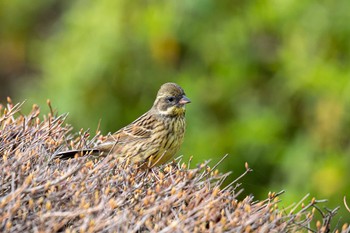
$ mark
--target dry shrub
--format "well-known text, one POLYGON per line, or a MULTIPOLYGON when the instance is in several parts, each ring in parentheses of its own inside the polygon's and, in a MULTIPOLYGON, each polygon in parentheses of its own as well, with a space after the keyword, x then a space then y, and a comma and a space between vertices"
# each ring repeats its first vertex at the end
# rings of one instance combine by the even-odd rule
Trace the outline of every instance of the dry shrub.
MULTIPOLYGON (((189 169, 189 164, 182 163, 180 158, 167 165, 145 171, 118 159, 90 160, 87 156, 65 161, 53 160, 53 155, 59 150, 86 147, 95 141, 97 136, 88 141, 89 133, 82 131, 75 136, 70 133, 71 127, 63 122, 67 115, 55 116, 50 104, 50 113, 44 116, 42 121, 39 117, 39 109, 36 105, 28 115, 20 114, 21 104, 12 105, 10 98, 6 107, 0 107, 0 231, 5 232, 177 232, 289 232, 309 230, 316 232, 329 232, 332 217, 336 214, 335 210, 324 213, 316 205, 319 201, 313 199, 309 204, 296 206, 292 210, 278 209, 278 197, 281 193, 270 193, 265 201, 255 201, 252 195, 239 199, 240 190, 238 181, 239 178, 226 187, 221 186, 228 174, 220 174, 214 167, 210 168, 206 162, 193 169, 189 169), (320 212, 323 217, 322 221, 313 220, 315 212, 320 212)), ((349 232, 349 227, 345 224, 341 232, 349 232)), ((246 173, 252 170, 246 165, 246 173)))

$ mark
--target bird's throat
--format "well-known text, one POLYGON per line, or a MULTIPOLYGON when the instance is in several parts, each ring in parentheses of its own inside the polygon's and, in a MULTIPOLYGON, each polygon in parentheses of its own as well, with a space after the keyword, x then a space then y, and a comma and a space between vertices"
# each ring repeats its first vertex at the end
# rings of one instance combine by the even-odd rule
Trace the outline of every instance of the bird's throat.
POLYGON ((169 107, 165 110, 160 110, 158 111, 160 115, 164 116, 165 117, 177 117, 184 116, 186 111, 185 107, 183 106, 171 106, 173 107, 169 107))

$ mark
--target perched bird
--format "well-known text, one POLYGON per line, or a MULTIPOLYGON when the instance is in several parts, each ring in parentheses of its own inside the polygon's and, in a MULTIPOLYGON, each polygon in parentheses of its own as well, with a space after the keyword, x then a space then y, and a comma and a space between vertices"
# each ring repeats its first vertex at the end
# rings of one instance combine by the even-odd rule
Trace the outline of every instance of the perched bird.
POLYGON ((184 138, 185 128, 185 105, 191 102, 186 96, 183 89, 178 85, 174 83, 165 83, 160 87, 153 105, 150 110, 128 125, 122 128, 115 133, 108 135, 102 143, 91 149, 64 151, 55 155, 55 158, 66 159, 73 158, 78 154, 89 154, 97 156, 105 156, 110 155, 122 158, 129 158, 132 163, 141 163, 149 168, 165 163, 173 157, 179 150, 184 138))

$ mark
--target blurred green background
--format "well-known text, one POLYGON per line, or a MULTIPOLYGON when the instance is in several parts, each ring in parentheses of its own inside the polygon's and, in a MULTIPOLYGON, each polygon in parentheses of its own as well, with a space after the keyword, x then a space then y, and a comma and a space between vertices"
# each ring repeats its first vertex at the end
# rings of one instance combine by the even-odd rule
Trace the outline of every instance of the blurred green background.
POLYGON ((285 189, 287 193, 282 198, 285 206, 298 201, 307 193, 320 199, 330 199, 326 206, 333 208, 340 205, 343 219, 350 219, 350 215, 344 208, 343 197, 350 194, 350 23, 350 0, 331 1, 309 0, 302 1, 280 0, 237 1, 233 0, 149 1, 106 0, 94 1, 42 0, 33 1, 13 0, 0 0, 0 97, 3 104, 9 95, 16 101, 27 99, 26 108, 30 108, 32 103, 40 104, 43 112, 47 112, 46 99, 50 99, 59 113, 70 112, 68 123, 73 124, 76 130, 90 128, 94 133, 101 118, 102 133, 112 132, 129 123, 150 108, 160 85, 171 80, 181 85, 192 102, 187 108, 187 133, 181 152, 187 158, 194 156, 194 164, 212 159, 212 165, 227 153, 229 157, 220 167, 220 171, 233 171, 232 180, 244 171, 244 161, 255 171, 242 179, 245 194, 253 193, 257 199, 265 198, 268 192, 285 189))

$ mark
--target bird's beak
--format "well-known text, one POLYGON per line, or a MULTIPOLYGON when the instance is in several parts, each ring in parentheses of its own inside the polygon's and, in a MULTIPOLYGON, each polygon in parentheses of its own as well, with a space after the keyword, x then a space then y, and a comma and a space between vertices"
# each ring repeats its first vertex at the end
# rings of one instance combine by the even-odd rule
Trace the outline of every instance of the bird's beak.
POLYGON ((191 103, 190 99, 188 98, 184 95, 183 95, 179 102, 179 104, 184 105, 190 103, 191 103))

